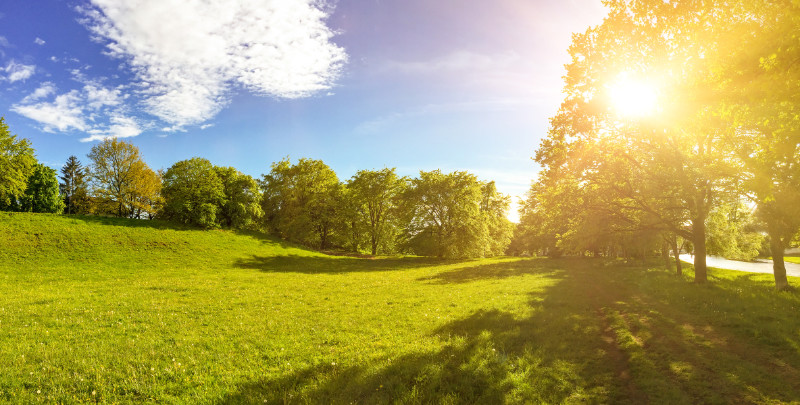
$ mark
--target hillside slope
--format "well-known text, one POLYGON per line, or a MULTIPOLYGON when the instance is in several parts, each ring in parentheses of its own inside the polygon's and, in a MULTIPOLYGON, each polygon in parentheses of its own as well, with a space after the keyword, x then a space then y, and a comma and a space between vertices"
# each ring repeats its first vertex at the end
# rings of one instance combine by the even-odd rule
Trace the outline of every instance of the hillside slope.
POLYGON ((0 241, 0 267, 10 270, 14 268, 18 270, 35 269, 45 273, 72 270, 87 272, 111 272, 118 276, 124 275, 126 270, 132 275, 155 268, 164 273, 220 269, 229 269, 254 254, 271 257, 284 256, 309 257, 321 257, 325 255, 291 246, 277 239, 256 232, 208 231, 182 227, 163 221, 150 221, 87 216, 64 216, 58 215, 0 212, 0 234, 5 235, 0 241))
POLYGON ((683 278, 674 276, 671 269, 596 259, 512 259, 445 261, 423 258, 360 259, 328 256, 294 247, 260 234, 185 229, 158 222, 0 212, 0 403, 300 403, 796 403, 800 397, 800 324, 796 317, 800 293, 774 293, 770 275, 713 270, 709 286, 691 284, 691 268, 683 278))

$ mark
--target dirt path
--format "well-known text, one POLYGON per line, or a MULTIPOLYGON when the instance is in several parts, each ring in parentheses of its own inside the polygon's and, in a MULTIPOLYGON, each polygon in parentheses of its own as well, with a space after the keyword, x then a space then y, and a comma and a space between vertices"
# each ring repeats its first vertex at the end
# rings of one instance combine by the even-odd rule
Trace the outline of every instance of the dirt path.
MULTIPOLYGON (((712 267, 731 270, 748 272, 773 274, 773 264, 771 260, 760 259, 753 262, 749 262, 729 260, 719 257, 707 256, 707 266, 712 267)), ((787 272, 787 276, 800 277, 800 264, 785 262, 787 272)), ((693 263, 693 256, 688 254, 680 255, 681 260, 689 263, 693 263)))

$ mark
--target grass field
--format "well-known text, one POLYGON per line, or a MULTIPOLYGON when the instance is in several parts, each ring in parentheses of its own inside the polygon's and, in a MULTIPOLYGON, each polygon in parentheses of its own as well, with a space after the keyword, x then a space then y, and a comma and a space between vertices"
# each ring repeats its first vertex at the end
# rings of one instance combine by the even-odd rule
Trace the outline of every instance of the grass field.
POLYGON ((785 256, 784 259, 787 262, 797 263, 800 264, 800 256, 785 256))
POLYGON ((328 256, 297 248, 259 234, 189 230, 158 222, 0 213, 0 401, 19 403, 54 402, 265 403, 527 403, 773 403, 800 402, 800 296, 797 292, 775 293, 770 276, 713 270, 709 286, 691 284, 691 270, 683 279, 658 266, 632 265, 595 259, 511 259, 444 261, 421 258, 387 258, 365 259, 328 256))

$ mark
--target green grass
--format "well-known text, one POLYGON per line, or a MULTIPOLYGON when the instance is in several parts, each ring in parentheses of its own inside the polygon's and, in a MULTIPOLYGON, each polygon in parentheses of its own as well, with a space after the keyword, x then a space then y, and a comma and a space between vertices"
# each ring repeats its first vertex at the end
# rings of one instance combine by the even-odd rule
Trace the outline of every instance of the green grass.
POLYGON ((784 261, 793 263, 797 263, 800 264, 800 256, 785 256, 784 259, 784 261))
POLYGON ((800 401, 800 296, 797 292, 777 293, 772 290, 771 276, 712 270, 710 285, 698 286, 661 268, 587 259, 510 259, 444 261, 422 258, 388 258, 366 259, 327 256, 295 247, 259 234, 182 229, 166 223, 81 217, 0 213, 0 328, 0 401, 19 403, 51 402, 268 403, 562 403, 775 403, 800 401))

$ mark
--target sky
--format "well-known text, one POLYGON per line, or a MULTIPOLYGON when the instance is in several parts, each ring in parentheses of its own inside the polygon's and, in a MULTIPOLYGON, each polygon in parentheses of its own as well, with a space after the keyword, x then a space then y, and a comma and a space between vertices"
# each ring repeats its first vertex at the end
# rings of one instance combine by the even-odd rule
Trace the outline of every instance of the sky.
MULTIPOLYGON (((203 156, 216 165, 231 166, 257 178, 270 170, 271 163, 287 157, 323 159, 344 181, 361 169, 395 167, 400 175, 415 176, 420 170, 469 171, 483 180, 495 180, 500 191, 518 200, 528 189, 539 168, 531 159, 562 99, 561 87, 571 36, 601 22, 606 11, 599 0, 339 0, 40 0, 3 2, 0 6, 0 112, 15 135, 30 139, 40 162, 59 169, 72 154, 86 164, 91 146, 110 136, 136 144, 150 168, 163 170, 180 160, 203 156)), ((517 220, 515 203, 509 217, 517 220)))

